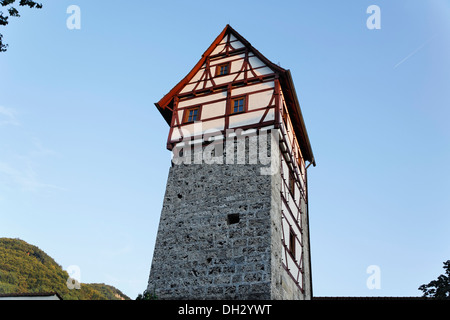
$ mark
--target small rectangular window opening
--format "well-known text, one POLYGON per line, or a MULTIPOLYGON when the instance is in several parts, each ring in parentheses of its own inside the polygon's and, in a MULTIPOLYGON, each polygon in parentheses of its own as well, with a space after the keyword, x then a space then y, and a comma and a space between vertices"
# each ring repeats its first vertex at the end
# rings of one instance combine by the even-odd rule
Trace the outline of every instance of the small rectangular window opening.
POLYGON ((218 65, 217 64, 216 71, 216 76, 220 76, 229 74, 230 68, 230 63, 226 63, 218 65))
POLYGON ((245 98, 243 97, 239 98, 237 98, 232 100, 232 113, 237 113, 244 112, 245 110, 245 98))
POLYGON ((189 109, 186 111, 185 122, 191 122, 198 121, 199 119, 199 107, 195 107, 197 108, 193 108, 189 109))
POLYGON ((291 228, 289 236, 289 251, 291 255, 295 258, 296 248, 296 238, 295 234, 291 228))
POLYGON ((289 190, 294 198, 295 195, 295 177, 292 171, 290 170, 289 169, 289 173, 288 184, 289 190))
POLYGON ((227 219, 227 224, 229 225, 238 223, 240 221, 240 217, 239 213, 235 213, 237 214, 228 214, 227 219))

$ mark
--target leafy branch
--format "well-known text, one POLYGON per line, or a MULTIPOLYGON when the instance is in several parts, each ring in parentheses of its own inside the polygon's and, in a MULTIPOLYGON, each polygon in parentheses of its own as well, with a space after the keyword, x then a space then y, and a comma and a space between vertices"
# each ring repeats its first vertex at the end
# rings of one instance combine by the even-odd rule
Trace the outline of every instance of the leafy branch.
POLYGON ((445 275, 440 275, 437 279, 432 281, 427 284, 424 284, 417 289, 421 290, 423 293, 423 297, 433 298, 438 299, 450 299, 450 260, 447 260, 444 264, 445 275))
MULTIPOLYGON (((16 0, 0 0, 0 9, 5 8, 8 13, 4 13, 1 9, 0 12, 0 26, 4 26, 8 25, 10 17, 20 17, 19 12, 15 6, 13 6, 16 2, 16 0)), ((31 0, 19 0, 19 6, 24 7, 35 8, 40 9, 43 7, 42 4, 31 0)), ((7 51, 8 44, 3 44, 3 36, 0 32, 0 52, 4 52, 7 51)))

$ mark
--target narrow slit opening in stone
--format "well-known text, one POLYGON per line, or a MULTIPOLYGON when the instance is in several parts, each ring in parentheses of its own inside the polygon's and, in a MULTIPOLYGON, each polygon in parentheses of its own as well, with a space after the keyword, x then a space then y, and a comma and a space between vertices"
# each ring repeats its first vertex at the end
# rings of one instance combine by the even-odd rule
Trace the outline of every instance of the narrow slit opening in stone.
POLYGON ((229 225, 238 223, 240 221, 240 217, 239 213, 235 213, 237 214, 228 214, 227 219, 227 224, 229 225))

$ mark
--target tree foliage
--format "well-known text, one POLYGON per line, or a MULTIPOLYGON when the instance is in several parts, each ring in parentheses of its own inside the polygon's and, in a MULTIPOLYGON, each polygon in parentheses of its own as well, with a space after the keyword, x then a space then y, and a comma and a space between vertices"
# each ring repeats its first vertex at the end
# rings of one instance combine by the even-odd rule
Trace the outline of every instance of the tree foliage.
POLYGON ((136 300, 158 300, 156 293, 154 291, 153 293, 147 290, 146 290, 142 293, 144 294, 138 294, 136 300))
POLYGON ((67 281, 69 274, 49 256, 43 251, 37 247, 29 244, 22 240, 18 239, 0 238, 0 294, 19 293, 33 293, 56 292, 65 300, 119 300, 130 299, 119 290, 111 286, 103 284, 81 284, 81 289, 74 289, 70 290, 67 285, 67 281))
POLYGON ((427 284, 424 284, 417 289, 421 290, 423 293, 423 297, 433 298, 438 299, 450 299, 450 260, 443 263, 444 265, 445 274, 441 275, 435 280, 432 281, 427 284))
MULTIPOLYGON (((0 0, 0 4, 1 8, 6 8, 5 14, 1 9, 0 12, 0 26, 4 26, 8 25, 10 17, 20 17, 19 11, 17 9, 15 5, 17 0, 0 0)), ((41 9, 43 7, 42 4, 31 0, 19 0, 18 5, 22 7, 27 6, 25 7, 41 9)), ((3 52, 7 50, 8 45, 3 43, 3 36, 0 32, 0 52, 3 52)))

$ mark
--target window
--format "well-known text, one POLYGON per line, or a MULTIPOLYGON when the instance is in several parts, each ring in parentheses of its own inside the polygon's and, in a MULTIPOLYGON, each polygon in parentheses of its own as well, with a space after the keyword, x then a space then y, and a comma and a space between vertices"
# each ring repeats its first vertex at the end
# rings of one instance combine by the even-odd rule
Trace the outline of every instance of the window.
POLYGON ((295 193, 295 177, 292 171, 290 170, 289 169, 289 173, 288 186, 289 190, 292 196, 294 197, 295 193))
POLYGON ((244 112, 245 110, 245 97, 239 97, 241 98, 232 99, 231 112, 232 114, 237 113, 244 112))
POLYGON ((196 108, 191 108, 186 110, 185 113, 185 121, 183 122, 191 122, 198 121, 200 117, 200 107, 194 107, 196 108))
POLYGON ((217 64, 216 71, 216 76, 220 76, 229 74, 230 68, 230 62, 218 65, 217 64))
POLYGON ((289 239, 289 251, 290 253, 293 257, 295 260, 296 246, 296 237, 294 232, 291 228, 290 230, 289 239))
POLYGON ((239 213, 235 213, 237 214, 228 214, 227 219, 227 224, 229 225, 239 223, 240 219, 240 217, 239 213))

